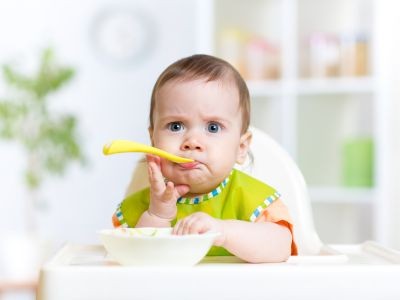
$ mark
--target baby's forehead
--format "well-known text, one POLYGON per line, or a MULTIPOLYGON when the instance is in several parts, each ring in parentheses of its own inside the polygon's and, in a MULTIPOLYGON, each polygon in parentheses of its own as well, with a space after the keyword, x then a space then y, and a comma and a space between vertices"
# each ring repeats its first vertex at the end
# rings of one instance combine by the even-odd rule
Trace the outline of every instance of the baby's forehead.
POLYGON ((163 91, 170 90, 175 90, 173 89, 180 86, 193 85, 201 86, 212 85, 219 88, 215 91, 219 93, 218 89, 228 91, 233 94, 231 95, 239 98, 239 89, 235 81, 231 77, 224 76, 224 77, 216 79, 211 80, 206 77, 181 77, 172 79, 164 83, 158 90, 158 95, 162 89, 163 91))
POLYGON ((207 95, 227 95, 235 102, 234 100, 239 99, 239 92, 237 87, 234 83, 226 81, 220 80, 209 80, 202 78, 197 79, 185 80, 179 80, 168 82, 159 90, 159 94, 163 95, 170 94, 181 94, 186 95, 190 97, 195 95, 195 93, 207 95))
MULTIPOLYGON (((217 83, 221 85, 222 86, 230 86, 230 88, 235 87, 236 87, 236 84, 234 78, 229 72, 222 74, 217 77, 214 77, 210 75, 185 75, 176 78, 176 83, 193 82, 191 81, 206 83, 217 83)), ((175 80, 170 80, 173 81, 175 80)))

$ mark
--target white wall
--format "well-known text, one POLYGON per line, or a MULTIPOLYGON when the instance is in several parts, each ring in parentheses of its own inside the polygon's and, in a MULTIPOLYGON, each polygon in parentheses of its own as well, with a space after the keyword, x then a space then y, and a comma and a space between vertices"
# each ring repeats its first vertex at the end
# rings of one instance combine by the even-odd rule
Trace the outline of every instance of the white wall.
MULTIPOLYGON (((45 235, 62 240, 82 242, 97 242, 96 230, 111 226, 110 218, 116 206, 122 198, 131 173, 132 167, 138 156, 134 154, 106 157, 101 153, 103 144, 111 139, 124 138, 147 143, 147 115, 151 88, 158 75, 168 64, 181 57, 191 54, 195 51, 195 12, 191 8, 194 1, 176 0, 131 1, 61 0, 56 1, 46 0, 14 0, 0 2, 0 64, 10 60, 21 61, 31 65, 32 57, 36 57, 40 50, 48 45, 53 45, 59 58, 64 63, 74 66, 77 70, 77 76, 70 85, 54 97, 54 110, 75 112, 80 118, 80 128, 84 150, 91 164, 87 168, 72 167, 63 179, 53 178, 47 181, 43 189, 43 196, 48 202, 49 208, 40 214, 42 228, 45 235), (122 65, 110 63, 100 57, 91 43, 91 30, 94 19, 103 11, 115 7, 128 7, 146 14, 152 21, 156 32, 149 56, 138 63, 122 65)), ((0 140, 0 234, 23 229, 23 204, 26 196, 21 180, 24 163, 22 150, 18 146, 0 140)), ((4 88, 0 85, 0 96, 4 96, 4 88)))
POLYGON ((399 183, 400 175, 400 120, 399 116, 400 112, 400 37, 397 32, 400 25, 399 13, 400 7, 400 2, 392 0, 382 0, 376 2, 375 10, 377 15, 377 35, 379 38, 378 43, 382 45, 380 53, 378 53, 379 64, 377 70, 380 80, 381 90, 380 99, 382 103, 383 114, 382 118, 386 121, 382 124, 385 134, 382 138, 386 145, 386 151, 383 151, 380 158, 384 163, 382 173, 382 184, 385 192, 380 195, 375 207, 378 218, 380 221, 375 230, 376 236, 380 237, 380 242, 400 250, 400 221, 399 217, 400 213, 400 187, 399 183))

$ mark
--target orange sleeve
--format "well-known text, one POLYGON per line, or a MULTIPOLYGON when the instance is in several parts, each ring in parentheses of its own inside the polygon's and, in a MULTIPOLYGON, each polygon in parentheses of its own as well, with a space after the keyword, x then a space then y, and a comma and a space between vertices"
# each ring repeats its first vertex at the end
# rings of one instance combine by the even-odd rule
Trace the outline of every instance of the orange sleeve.
POLYGON ((287 208, 280 199, 277 199, 266 208, 262 212, 254 222, 272 222, 287 227, 290 231, 292 235, 291 255, 297 255, 298 253, 297 246, 294 240, 293 233, 293 223, 287 208))
POLYGON ((121 224, 115 212, 112 216, 112 223, 115 229, 116 228, 117 228, 121 226, 121 224))

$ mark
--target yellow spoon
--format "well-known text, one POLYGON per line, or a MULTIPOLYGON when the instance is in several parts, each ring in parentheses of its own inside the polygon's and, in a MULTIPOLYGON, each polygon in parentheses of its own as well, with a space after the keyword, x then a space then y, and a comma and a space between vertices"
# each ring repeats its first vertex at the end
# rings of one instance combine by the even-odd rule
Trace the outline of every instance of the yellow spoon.
POLYGON ((153 154, 157 156, 162 157, 176 163, 184 163, 193 162, 194 160, 192 159, 180 157, 167 152, 157 148, 134 142, 126 140, 116 140, 106 144, 103 148, 103 154, 106 155, 129 152, 139 152, 153 154))

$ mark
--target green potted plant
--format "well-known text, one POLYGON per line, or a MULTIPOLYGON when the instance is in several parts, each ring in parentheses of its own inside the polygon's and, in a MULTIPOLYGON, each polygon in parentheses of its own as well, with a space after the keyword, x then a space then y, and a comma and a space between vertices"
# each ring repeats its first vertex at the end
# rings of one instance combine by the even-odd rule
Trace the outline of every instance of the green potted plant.
POLYGON ((38 205, 39 191, 46 177, 50 175, 63 175, 69 165, 73 162, 84 163, 84 158, 80 144, 77 129, 77 118, 72 114, 64 112, 60 113, 51 109, 51 102, 54 98, 49 96, 58 91, 64 86, 71 81, 75 73, 71 67, 60 65, 55 59, 53 49, 47 48, 42 51, 38 68, 34 74, 25 74, 17 70, 14 66, 7 64, 2 66, 3 76, 9 95, 0 98, 0 138, 17 143, 22 147, 26 156, 26 167, 24 177, 24 183, 28 192, 26 215, 24 217, 28 232, 33 232, 37 229, 34 214, 35 209, 38 205))

